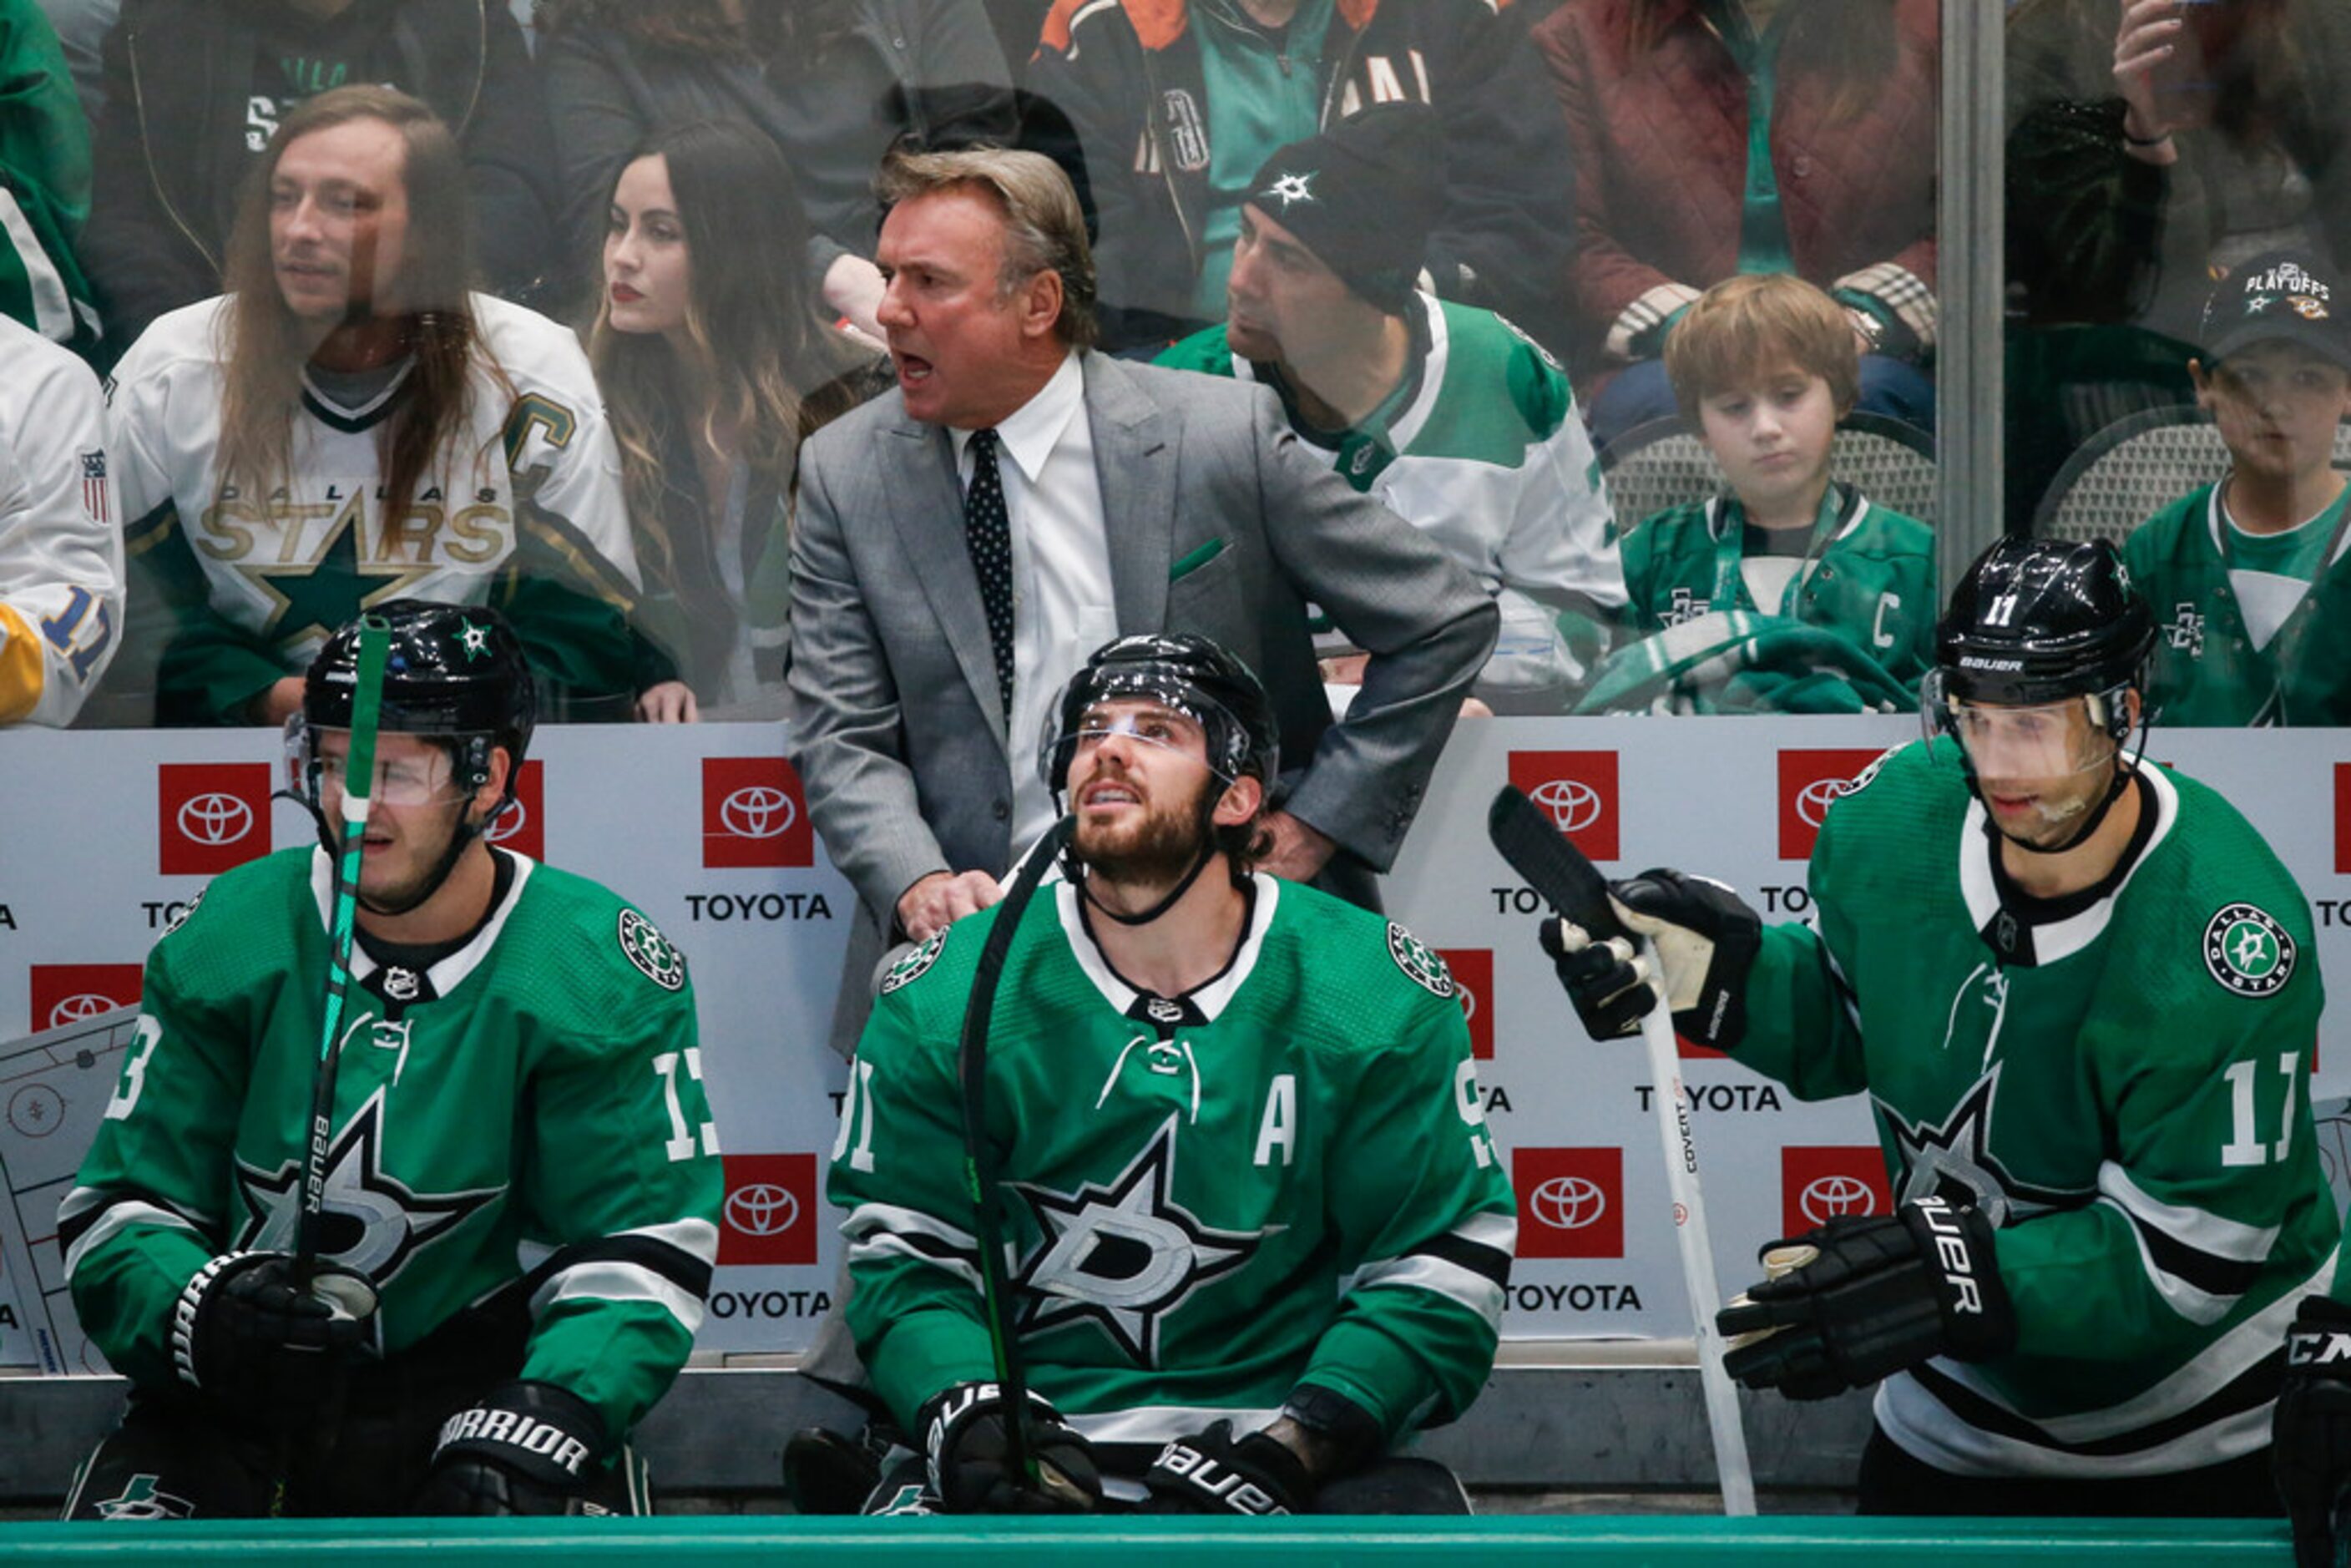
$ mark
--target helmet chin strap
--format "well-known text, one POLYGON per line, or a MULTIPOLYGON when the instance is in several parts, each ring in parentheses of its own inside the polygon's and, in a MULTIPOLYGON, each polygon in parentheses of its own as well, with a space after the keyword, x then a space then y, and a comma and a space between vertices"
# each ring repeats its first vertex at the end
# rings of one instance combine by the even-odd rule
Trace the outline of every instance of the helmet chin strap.
POLYGON ((1090 906, 1109 920, 1132 928, 1148 925, 1163 916, 1184 896, 1217 853, 1213 830, 1213 819, 1217 799, 1204 793, 1197 821, 1201 846, 1190 867, 1165 895, 1142 913, 1126 914, 1106 906, 1091 888, 1091 870, 1077 852, 1074 832, 1062 851, 1064 873, 1079 890, 1090 906))
MULTIPOLYGON (((471 841, 482 834, 507 807, 504 800, 477 824, 465 821, 463 813, 454 829, 449 844, 417 894, 396 904, 383 903, 361 892, 355 894, 358 904, 371 914, 394 918, 418 908, 441 889, 471 841)), ((340 852, 330 821, 315 798, 315 785, 309 796, 291 789, 276 791, 273 798, 289 800, 301 806, 313 820, 321 845, 331 861, 340 852)))

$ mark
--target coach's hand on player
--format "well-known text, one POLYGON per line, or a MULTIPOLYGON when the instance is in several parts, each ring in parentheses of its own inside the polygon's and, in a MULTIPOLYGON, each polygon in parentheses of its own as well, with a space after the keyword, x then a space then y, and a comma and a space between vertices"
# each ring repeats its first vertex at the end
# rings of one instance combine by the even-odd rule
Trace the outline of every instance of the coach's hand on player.
POLYGON ((923 942, 956 920, 1000 902, 1004 892, 997 879, 984 871, 968 871, 957 874, 943 871, 929 873, 908 887, 898 901, 895 915, 898 927, 913 941, 923 942))
POLYGON ((1081 1435, 1065 1425, 1050 1402, 1029 1392, 1024 1433, 1037 1475, 1032 1479, 1015 1469, 1006 1431, 1009 1412, 998 1385, 991 1382, 956 1385, 927 1402, 919 1415, 931 1489, 946 1511, 956 1513, 1062 1513, 1092 1511, 1101 1500, 1102 1485, 1092 1448, 1081 1435))
POLYGON ((277 1252, 246 1252, 219 1256, 205 1265, 182 1291, 171 1333, 175 1369, 183 1381, 245 1413, 308 1407, 328 1396, 335 1380, 326 1375, 354 1355, 371 1336, 376 1300, 373 1286, 360 1275, 323 1264, 307 1283, 298 1278, 291 1256, 277 1252))
POLYGON ((1230 1420, 1218 1420, 1198 1434, 1167 1443, 1144 1479, 1150 1496, 1141 1508, 1144 1512, 1259 1516, 1310 1512, 1315 1490, 1311 1474, 1302 1458, 1267 1432, 1253 1432, 1235 1440, 1230 1420))
POLYGON ((479 1403, 449 1416, 440 1429, 428 1474, 410 1509, 417 1516, 551 1516, 583 1511, 580 1500, 606 1440, 602 1421, 593 1407, 567 1389, 541 1381, 517 1381, 494 1388, 479 1403))
POLYGON ((1892 1217, 1840 1218, 1802 1238, 1774 1243, 1761 1253, 1769 1277, 1718 1312, 1717 1326, 1729 1341, 1724 1366, 1741 1384, 1802 1400, 1827 1398, 1938 1355, 1977 1361, 2011 1349, 2017 1332, 2013 1309, 1997 1269, 1993 1228, 1982 1213, 1932 1197, 1902 1204, 1892 1217))
POLYGON ((2286 1366, 2273 1417, 2273 1463, 2276 1484, 2293 1527, 2297 1563, 2304 1568, 2332 1568, 2342 1531, 2346 1489, 2351 1489, 2351 1305, 2316 1295, 2304 1298, 2288 1333, 2286 1366))
POLYGON ((1538 936, 1589 1034, 1601 1040, 1638 1032, 1639 1020, 1655 1006, 1660 981, 1635 950, 1635 938, 1652 938, 1663 968, 1662 988, 1677 1030, 1694 1042, 1729 1051, 1743 1038, 1746 1021, 1745 984, 1761 939, 1761 920, 1735 893, 1720 883, 1665 869, 1654 869, 1611 885, 1611 907, 1628 936, 1596 941, 1591 932, 1565 918, 1545 923, 1538 936))

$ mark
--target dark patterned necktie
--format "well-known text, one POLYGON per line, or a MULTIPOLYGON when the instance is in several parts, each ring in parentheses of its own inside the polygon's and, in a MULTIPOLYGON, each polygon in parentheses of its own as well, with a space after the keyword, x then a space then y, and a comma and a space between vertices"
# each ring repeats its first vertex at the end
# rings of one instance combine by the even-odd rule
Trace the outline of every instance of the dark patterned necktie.
POLYGON ((1008 519, 997 459, 998 437, 994 428, 975 431, 968 443, 975 467, 966 496, 966 538, 984 605, 1005 714, 1009 720, 1014 677, 1013 593, 1008 519))

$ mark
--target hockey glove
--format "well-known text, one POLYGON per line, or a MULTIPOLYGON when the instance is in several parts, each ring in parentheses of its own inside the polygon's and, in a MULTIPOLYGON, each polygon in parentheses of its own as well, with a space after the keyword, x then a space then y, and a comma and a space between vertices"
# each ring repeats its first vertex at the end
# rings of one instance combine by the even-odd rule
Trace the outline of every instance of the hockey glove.
POLYGON ((476 1405, 450 1416, 440 1430, 429 1472, 410 1509, 419 1516, 546 1516, 600 1511, 581 1501, 581 1495, 598 1473, 597 1461, 606 1443, 603 1424, 595 1409, 567 1389, 541 1381, 516 1381, 494 1388, 476 1405))
POLYGON ((1141 1511, 1160 1513, 1268 1515, 1310 1512, 1315 1487, 1303 1461, 1282 1443, 1262 1432, 1253 1432, 1235 1442, 1229 1420, 1218 1420, 1196 1436, 1167 1443, 1144 1479, 1150 1494, 1141 1511))
POLYGON ((1797 1240, 1777 1243, 1762 1255, 1773 1275, 1730 1302, 1717 1317, 1718 1329, 1730 1341, 1724 1364, 1732 1376, 1750 1388, 1774 1388, 1799 1401, 1828 1397, 1941 1354, 1971 1361, 2000 1354, 2014 1345, 2014 1312, 1996 1266, 1993 1228, 1980 1212, 1931 1197, 1900 1205, 1893 1217, 1841 1218, 1797 1240))
POLYGON ((323 1375, 353 1356, 371 1337, 377 1294, 365 1277, 332 1265, 319 1265, 307 1290, 297 1284, 293 1258, 280 1252, 226 1253, 205 1263, 182 1292, 174 1310, 171 1339, 175 1371, 183 1381, 242 1413, 310 1406, 326 1399, 336 1380, 323 1375))
POLYGON ((1081 1435, 1066 1426, 1050 1404, 1033 1392, 1028 1393, 1027 1446, 1038 1470, 1034 1481, 1014 1470, 1007 1439, 1008 1410, 998 1385, 974 1382, 952 1387, 924 1405, 917 1423, 925 1437, 930 1487, 946 1511, 954 1513, 1052 1513, 1091 1511, 1101 1499, 1102 1484, 1091 1448, 1081 1435))
MULTIPOLYGON (((1677 1032, 1695 1042, 1727 1051, 1743 1037, 1746 1023, 1745 984, 1761 940, 1761 920, 1733 891, 1719 883, 1664 869, 1612 884, 1610 904, 1631 936, 1655 938, 1663 969, 1663 991, 1677 1032)), ((1564 919, 1544 925, 1538 936, 1587 1030, 1596 1040, 1638 1033, 1638 1021, 1656 1003, 1659 981, 1625 936, 1597 943, 1583 927, 1564 919)))
POLYGON ((2331 1568, 2351 1539, 2343 1532, 2343 1517, 2351 1487, 2351 1307, 2324 1296, 2304 1297, 2287 1335, 2287 1364, 2274 1410, 2273 1463, 2277 1487, 2292 1524, 2297 1563, 2301 1568, 2331 1568))

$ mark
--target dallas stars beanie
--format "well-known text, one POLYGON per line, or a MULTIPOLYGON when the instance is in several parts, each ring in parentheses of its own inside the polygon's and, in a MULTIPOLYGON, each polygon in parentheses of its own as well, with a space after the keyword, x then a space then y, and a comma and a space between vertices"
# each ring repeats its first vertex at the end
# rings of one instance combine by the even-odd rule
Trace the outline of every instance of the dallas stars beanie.
POLYGON ((1314 136, 1280 148, 1264 163, 1250 186, 1247 201, 1293 235, 1358 294, 1389 310, 1402 310, 1423 264, 1423 251, 1442 211, 1439 134, 1434 113, 1422 104, 1401 102, 1372 106, 1314 136))

